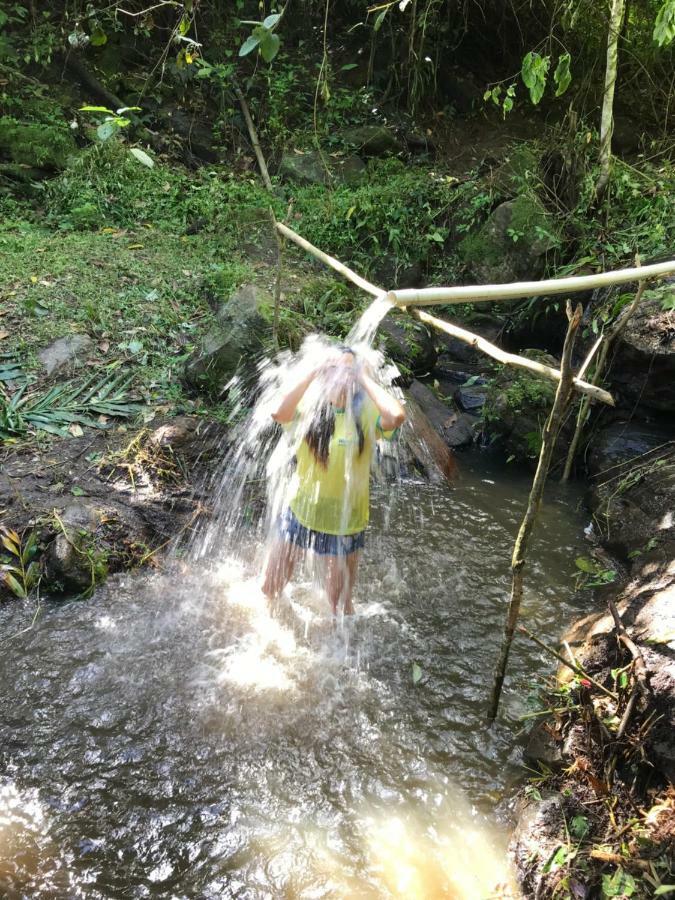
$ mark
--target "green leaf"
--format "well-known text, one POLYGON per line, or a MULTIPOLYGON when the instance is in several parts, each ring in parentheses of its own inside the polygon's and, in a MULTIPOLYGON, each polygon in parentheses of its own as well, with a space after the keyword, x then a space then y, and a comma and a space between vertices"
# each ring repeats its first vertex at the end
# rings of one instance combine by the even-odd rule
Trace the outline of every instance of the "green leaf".
POLYGON ((524 57, 521 72, 522 79, 529 91, 531 100, 534 105, 538 105, 542 98, 546 87, 548 72, 550 65, 550 56, 543 57, 537 52, 531 51, 524 57))
POLYGON ((669 893, 675 892, 675 885, 662 884, 654 891, 654 896, 662 896, 669 893))
POLYGON ((272 30, 277 24, 281 18, 281 14, 272 14, 265 18, 262 24, 265 29, 272 30))
POLYGON ((597 564, 592 560, 586 557, 577 557, 575 560, 575 564, 578 569, 584 573, 593 574, 597 573, 597 564))
POLYGON ((656 19, 653 34, 653 39, 660 47, 664 47, 675 41, 675 0, 666 0, 659 12, 656 19))
POLYGON ((130 153, 140 162, 145 166, 149 168, 153 168, 155 164, 154 160, 144 151, 138 148, 131 148, 130 153))
POLYGON ((90 36, 90 44, 95 47, 102 46, 106 44, 108 39, 106 34, 100 26, 96 26, 92 32, 90 36))
POLYGON ((554 73, 554 82, 556 85, 555 97, 561 97, 567 90, 572 80, 571 70, 570 72, 571 55, 566 53, 559 58, 557 66, 554 73))
POLYGON ((258 35, 252 34, 246 40, 242 45, 239 50, 239 56, 243 57, 247 55, 257 48, 260 43, 261 39, 258 35))
POLYGON ((73 485, 71 488, 71 492, 73 496, 80 497, 85 495, 86 493, 84 489, 77 485, 73 485))
POLYGON ((97 127, 96 133, 99 139, 104 142, 114 135, 118 127, 112 122, 105 122, 97 127))
POLYGON ((635 880, 630 874, 619 867, 614 873, 610 875, 606 874, 602 876, 602 889, 604 897, 612 897, 625 896, 630 897, 635 893, 636 887, 635 880))
POLYGON ((578 815, 573 818, 570 823, 570 833, 576 838, 580 840, 584 838, 589 829, 588 819, 584 816, 578 815))
POLYGON ((11 573, 6 570, 2 572, 2 578, 13 593, 18 597, 24 599, 27 597, 26 592, 24 588, 11 573))
POLYGON ((21 555, 22 563, 25 565, 29 563, 37 551, 37 536, 35 531, 32 531, 27 540, 21 555))
POLYGON ((383 24, 388 8, 383 9, 376 18, 373 27, 374 32, 378 32, 383 24))
POLYGON ((278 35, 268 31, 260 42, 260 51, 263 58, 267 63, 271 62, 277 54, 280 46, 280 39, 278 35))
POLYGON ((340 69, 340 71, 349 71, 354 69, 358 67, 358 63, 350 63, 343 65, 340 69))
POLYGON ((571 855, 567 846, 565 845, 561 845, 552 853, 542 869, 542 873, 545 874, 558 869, 567 862, 571 855))
POLYGON ((413 662, 412 667, 412 678, 413 684, 418 684, 422 677, 422 670, 420 666, 415 662, 413 662))
POLYGON ((189 16, 184 15, 181 19, 178 27, 179 33, 182 36, 186 35, 189 31, 191 22, 189 16))
POLYGON ((106 107, 86 105, 87 106, 80 107, 78 111, 85 112, 94 112, 105 113, 109 115, 114 115, 114 112, 106 107))
POLYGON ((135 340, 128 343, 127 347, 130 353, 135 354, 139 353, 143 348, 143 343, 137 340, 135 340))

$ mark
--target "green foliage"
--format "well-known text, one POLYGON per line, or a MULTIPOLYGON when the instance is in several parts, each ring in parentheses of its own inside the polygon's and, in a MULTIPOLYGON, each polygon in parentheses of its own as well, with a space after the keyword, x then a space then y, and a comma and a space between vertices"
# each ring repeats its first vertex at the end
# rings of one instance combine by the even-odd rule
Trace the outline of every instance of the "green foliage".
POLYGON ((531 51, 524 57, 520 74, 525 85, 529 90, 532 103, 536 105, 541 101, 546 87, 548 73, 550 66, 550 57, 541 55, 535 51, 531 51))
POLYGON ((281 14, 273 14, 268 16, 261 22, 253 22, 245 21, 241 23, 255 26, 251 34, 240 47, 239 52, 240 57, 246 56, 254 50, 258 50, 263 59, 269 63, 276 57, 280 47, 280 37, 274 32, 281 18, 281 14))
POLYGON ((612 874, 603 874, 602 879, 602 894, 603 898, 623 897, 632 897, 636 890, 636 882, 632 875, 619 866, 612 874))
POLYGON ((26 166, 63 168, 76 149, 73 137, 65 122, 60 125, 21 122, 9 116, 2 116, 0 120, 0 149, 15 162, 26 166))
POLYGON ((575 559, 575 566, 579 570, 576 576, 577 581, 576 585, 577 589, 590 589, 603 586, 614 582, 618 576, 617 570, 605 568, 602 564, 593 559, 586 557, 579 557, 575 559))
MULTIPOLYGON (((362 295, 348 286, 329 277, 318 277, 303 284, 299 291, 287 297, 280 309, 279 332, 280 345, 297 349, 306 335, 317 330, 336 337, 343 337, 347 334, 361 310, 364 302, 362 295)), ((271 322, 273 311, 270 309, 267 315, 271 322)))
POLYGON ((0 585, 4 585, 7 589, 17 597, 23 599, 28 597, 33 588, 39 582, 39 566, 35 559, 38 548, 36 531, 32 531, 27 534, 20 535, 15 531, 4 526, 0 526, 0 542, 6 552, 5 556, 0 556, 0 585))
POLYGON ((665 0, 657 16, 653 33, 653 39, 659 46, 664 47, 671 43, 675 40, 675 0, 665 0))

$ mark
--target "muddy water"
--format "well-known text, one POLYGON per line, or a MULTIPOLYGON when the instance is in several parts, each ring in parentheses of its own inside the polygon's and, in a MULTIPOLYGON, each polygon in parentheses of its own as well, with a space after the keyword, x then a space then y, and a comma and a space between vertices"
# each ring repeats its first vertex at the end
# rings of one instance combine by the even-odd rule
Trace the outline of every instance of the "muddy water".
MULTIPOLYGON (((506 884, 504 798, 522 774, 519 729, 531 678, 550 666, 534 648, 517 641, 501 721, 491 733, 484 728, 485 703, 508 589, 509 554, 530 481, 507 468, 493 471, 485 456, 463 457, 461 480, 451 488, 412 483, 375 489, 371 530, 356 597, 359 612, 353 623, 332 625, 323 599, 303 577, 271 618, 257 588, 255 545, 215 565, 179 563, 170 571, 113 579, 88 602, 44 602, 31 628, 36 607, 13 602, 0 607, 0 711, 0 896, 42 898, 224 898, 476 898, 497 896, 497 885, 506 884), (422 673, 415 683, 413 662, 422 673)), ((552 487, 545 505, 528 575, 524 614, 538 631, 552 640, 579 609, 571 595, 574 556, 579 554, 583 521, 574 495, 552 487)))

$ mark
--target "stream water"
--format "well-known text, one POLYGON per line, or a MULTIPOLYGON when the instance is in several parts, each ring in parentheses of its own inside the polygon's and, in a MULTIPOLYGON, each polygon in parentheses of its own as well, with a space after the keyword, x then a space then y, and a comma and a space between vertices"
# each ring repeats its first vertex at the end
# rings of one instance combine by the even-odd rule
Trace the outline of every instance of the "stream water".
MULTIPOLYGON (((453 485, 431 485, 414 479, 374 486, 371 524, 355 596, 357 616, 335 622, 308 574, 302 571, 273 616, 259 588, 260 529, 240 524, 219 549, 211 530, 188 555, 170 561, 163 571, 110 578, 88 602, 44 602, 36 618, 33 604, 14 602, 0 606, 0 705, 0 896, 11 898, 462 898, 511 896, 504 850, 508 792, 522 777, 522 722, 533 677, 551 667, 536 649, 519 640, 515 645, 500 720, 491 731, 484 724, 486 702, 508 594, 511 549, 531 479, 479 452, 462 455, 460 476, 453 485)), ((523 614, 535 630, 552 641, 580 608, 572 596, 573 559, 580 553, 583 520, 576 493, 551 485, 532 549, 523 614)))

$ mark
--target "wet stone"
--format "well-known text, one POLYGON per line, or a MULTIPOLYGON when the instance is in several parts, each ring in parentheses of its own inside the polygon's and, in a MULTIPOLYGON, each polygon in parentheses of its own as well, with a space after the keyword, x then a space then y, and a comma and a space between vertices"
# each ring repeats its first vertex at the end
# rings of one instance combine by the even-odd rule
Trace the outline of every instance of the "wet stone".
POLYGON ((455 393, 455 399, 463 411, 476 414, 480 414, 485 403, 487 392, 487 386, 478 382, 473 385, 460 387, 455 393))
POLYGON ((84 361, 83 356, 93 345, 92 339, 87 335, 77 334, 58 339, 41 351, 38 356, 48 376, 69 365, 82 365, 84 361))

